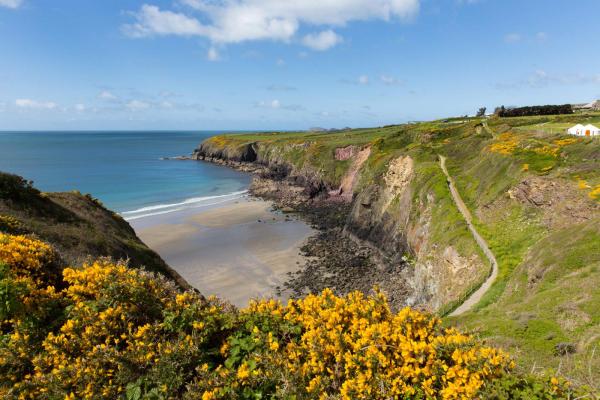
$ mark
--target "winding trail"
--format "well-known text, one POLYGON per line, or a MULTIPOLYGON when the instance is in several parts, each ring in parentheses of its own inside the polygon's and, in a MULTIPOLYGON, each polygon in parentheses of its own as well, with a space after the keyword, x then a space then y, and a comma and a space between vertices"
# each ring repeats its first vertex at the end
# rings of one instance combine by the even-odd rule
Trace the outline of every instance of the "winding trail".
POLYGON ((483 122, 482 125, 484 130, 490 134, 491 134, 493 138, 496 138, 497 136, 495 132, 488 126, 487 122, 483 122))
POLYGON ((446 157, 439 155, 440 164, 441 168, 445 175, 454 202, 467 223, 468 227, 479 247, 480 247, 492 266, 492 270, 490 275, 478 289, 474 292, 457 308, 448 316, 455 316, 460 315, 469 310, 477 303, 478 303, 491 286, 496 279, 498 274, 498 264, 496 259, 485 240, 477 231, 472 222, 472 217, 470 212, 466 206, 455 186, 454 181, 449 174, 446 167, 446 157))

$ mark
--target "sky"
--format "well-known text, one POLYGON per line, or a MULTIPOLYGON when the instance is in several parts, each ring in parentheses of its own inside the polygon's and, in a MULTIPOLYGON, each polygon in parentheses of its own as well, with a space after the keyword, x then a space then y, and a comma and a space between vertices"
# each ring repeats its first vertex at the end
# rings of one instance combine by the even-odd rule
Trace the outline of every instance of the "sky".
POLYGON ((0 130, 225 130, 280 130, 377 126, 475 113, 479 107, 543 104, 581 103, 600 98, 600 52, 597 18, 600 13, 599 0, 114 0, 0 0, 0 130))

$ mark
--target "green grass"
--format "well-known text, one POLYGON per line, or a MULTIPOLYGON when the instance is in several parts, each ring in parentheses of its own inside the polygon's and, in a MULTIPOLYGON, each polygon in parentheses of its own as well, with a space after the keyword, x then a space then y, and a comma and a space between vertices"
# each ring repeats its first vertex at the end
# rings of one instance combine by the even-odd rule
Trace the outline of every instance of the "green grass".
POLYGON ((597 356, 592 357, 600 346, 600 293, 597 289, 600 284, 600 234, 597 220, 557 231, 532 245, 524 261, 518 264, 506 281, 504 293, 488 306, 470 314, 457 318, 453 321, 506 348, 518 357, 526 368, 539 367, 557 369, 561 366, 563 373, 578 383, 598 384, 600 361, 597 356), (566 342, 577 345, 577 352, 569 357, 555 355, 555 345, 566 342))

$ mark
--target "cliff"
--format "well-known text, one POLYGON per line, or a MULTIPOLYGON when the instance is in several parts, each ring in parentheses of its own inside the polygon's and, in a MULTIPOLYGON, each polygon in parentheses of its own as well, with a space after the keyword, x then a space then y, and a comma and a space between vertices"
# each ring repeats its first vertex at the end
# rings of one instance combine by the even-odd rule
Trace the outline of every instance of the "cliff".
POLYGON ((87 261, 102 257, 109 257, 115 260, 127 260, 133 265, 143 267, 147 270, 160 273, 174 280, 183 288, 190 288, 178 273, 169 267, 158 254, 146 246, 137 236, 129 224, 117 214, 107 209, 97 200, 88 195, 83 195, 77 192, 57 193, 43 193, 34 188, 31 183, 18 176, 0 172, 0 230, 15 233, 33 234, 52 245, 59 253, 63 262, 69 265, 79 265, 87 261))
MULTIPOLYGON (((465 223, 451 206, 451 200, 444 191, 445 179, 437 166, 437 159, 434 153, 424 153, 413 145, 430 141, 430 134, 421 130, 395 126, 376 130, 349 131, 342 133, 275 134, 248 136, 231 135, 214 137, 202 143, 193 153, 193 158, 227 165, 255 172, 261 177, 253 185, 254 192, 260 195, 317 205, 325 201, 351 204, 343 229, 348 236, 374 247, 380 252, 388 267, 395 267, 399 287, 404 294, 401 304, 413 305, 432 310, 439 310, 454 304, 471 288, 477 285, 488 274, 488 269, 471 238, 465 223), (278 185, 264 184, 265 179, 278 181, 278 185)), ((375 282, 381 286, 388 282, 375 282)))
MULTIPOLYGON (((445 316, 478 288, 490 274, 491 266, 454 202, 439 162, 439 155, 447 157, 447 169, 473 218, 473 226, 486 241, 498 261, 498 276, 477 304, 466 314, 447 319, 448 323, 467 327, 511 350, 518 350, 526 365, 554 366, 569 364, 575 374, 586 375, 575 367, 588 361, 598 343, 600 294, 591 287, 600 283, 600 141, 588 138, 574 138, 561 133, 563 127, 576 122, 596 122, 600 115, 583 115, 479 119, 456 119, 329 133, 310 132, 221 135, 206 140, 193 152, 195 158, 256 172, 256 194, 280 198, 310 207, 319 207, 324 203, 347 204, 350 209, 343 224, 345 236, 376 249, 391 271, 384 279, 402 287, 402 303, 429 309, 445 316), (564 342, 576 353, 568 361, 564 359, 564 342)), ((363 276, 381 274, 376 264, 361 272, 363 276)), ((596 358, 591 363, 600 368, 596 358)))

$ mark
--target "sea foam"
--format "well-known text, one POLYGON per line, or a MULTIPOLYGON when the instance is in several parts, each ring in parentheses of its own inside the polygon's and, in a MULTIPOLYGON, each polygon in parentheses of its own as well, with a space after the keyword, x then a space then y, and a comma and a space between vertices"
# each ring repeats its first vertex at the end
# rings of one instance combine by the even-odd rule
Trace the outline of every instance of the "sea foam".
POLYGON ((193 208, 206 207, 215 205, 243 197, 248 193, 248 190, 243 190, 221 195, 198 197, 190 198, 178 203, 165 204, 161 204, 143 207, 135 210, 122 212, 120 213, 126 221, 130 221, 142 218, 170 213, 193 208))

